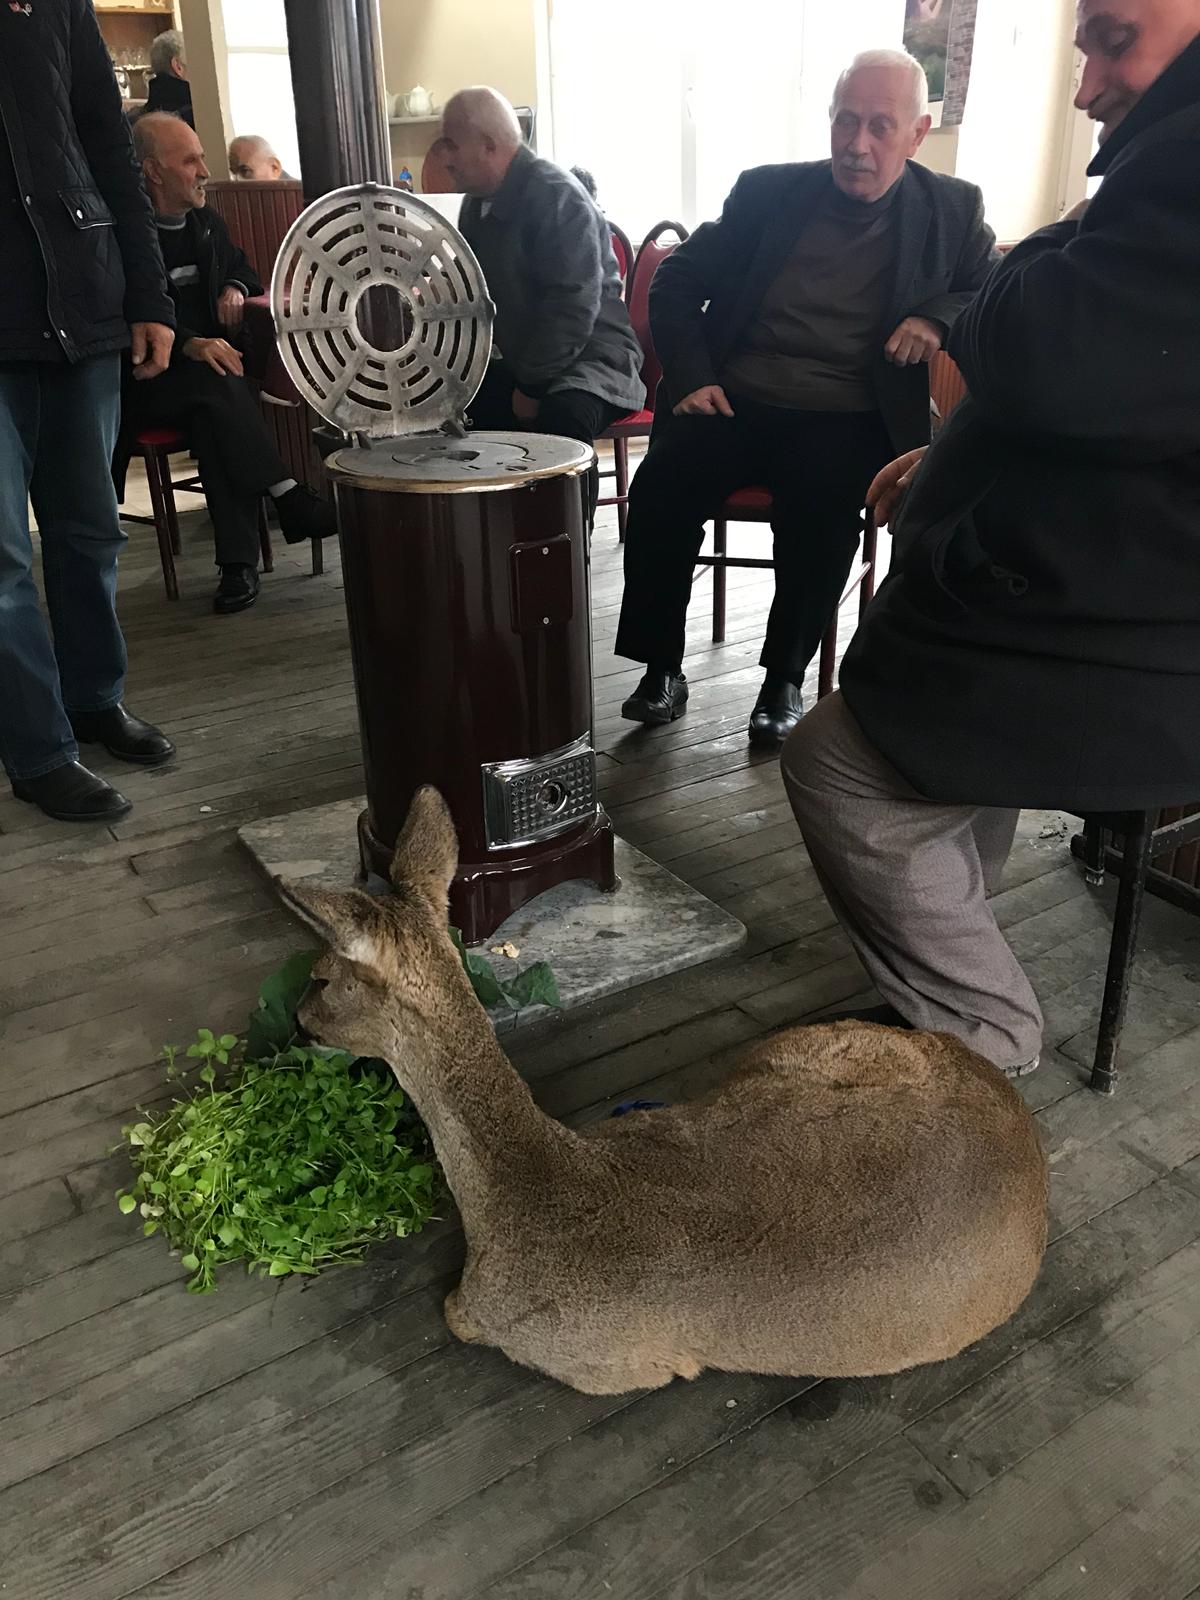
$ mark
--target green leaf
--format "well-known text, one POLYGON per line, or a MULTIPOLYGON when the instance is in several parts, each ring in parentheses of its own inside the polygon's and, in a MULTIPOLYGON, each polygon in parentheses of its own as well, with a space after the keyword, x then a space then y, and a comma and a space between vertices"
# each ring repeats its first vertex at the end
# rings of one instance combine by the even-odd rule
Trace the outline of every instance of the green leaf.
POLYGON ((200 1258, 195 1254, 190 1252, 181 1257, 181 1264, 184 1269, 188 1271, 194 1271, 198 1269, 200 1265, 200 1258))
POLYGON ((123 1193, 118 1196, 118 1205, 121 1212, 128 1215, 136 1209, 138 1202, 132 1194, 127 1193, 123 1193))
POLYGON ((540 961, 532 964, 503 986, 506 996, 516 1009, 538 1004, 559 1009, 561 1002, 555 977, 548 963, 540 961))
POLYGON ((239 1230, 233 1222, 227 1221, 221 1224, 217 1230, 218 1236, 223 1244, 227 1247, 232 1247, 239 1238, 239 1230))
POLYGON ((201 1081, 209 1085, 214 1083, 216 1075, 214 1068, 210 1065, 204 1067, 199 1074, 201 1081))
POLYGON ((269 1060, 286 1049, 294 1036, 296 1007, 310 979, 312 965, 319 952, 303 952, 289 959, 280 969, 265 980, 260 989, 259 1003, 249 1022, 246 1049, 247 1058, 251 1060, 269 1060))
POLYGON ((219 1043, 220 1047, 225 1050, 232 1050, 236 1045, 238 1041, 235 1035, 226 1033, 220 1036, 219 1043))
POLYGON ((269 1268, 269 1276, 275 1277, 287 1275, 292 1271, 292 1267, 287 1263, 278 1259, 271 1261, 269 1268))

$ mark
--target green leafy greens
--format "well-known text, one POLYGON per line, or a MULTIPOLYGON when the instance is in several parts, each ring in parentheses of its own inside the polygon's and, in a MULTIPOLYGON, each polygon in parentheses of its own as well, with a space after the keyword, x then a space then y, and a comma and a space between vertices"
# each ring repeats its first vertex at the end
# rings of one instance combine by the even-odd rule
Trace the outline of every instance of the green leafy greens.
MULTIPOLYGON (((358 1260, 369 1242, 416 1233, 434 1213, 440 1178, 426 1131, 387 1064, 296 1040, 294 1019, 316 952, 296 955, 264 982, 244 1040, 202 1028, 184 1058, 199 1065, 190 1082, 177 1050, 165 1050, 167 1076, 184 1090, 181 1099, 123 1129, 137 1177, 116 1199, 123 1213, 140 1212, 147 1236, 161 1231, 181 1255, 192 1293, 215 1288, 215 1268, 241 1258, 249 1269, 272 1277, 311 1275, 334 1263, 358 1260), (216 1077, 234 1062, 220 1086, 216 1077)), ((481 1004, 516 1009, 533 1004, 558 1005, 557 989, 548 965, 539 962, 502 984, 486 960, 465 950, 456 930, 450 930, 481 1004)))

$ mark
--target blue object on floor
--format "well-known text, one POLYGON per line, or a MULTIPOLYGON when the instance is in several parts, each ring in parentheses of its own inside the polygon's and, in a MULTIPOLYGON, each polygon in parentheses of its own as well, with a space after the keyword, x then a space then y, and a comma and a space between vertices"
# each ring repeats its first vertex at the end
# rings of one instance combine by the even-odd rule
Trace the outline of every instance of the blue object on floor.
POLYGON ((611 1117, 619 1117, 635 1111, 662 1109, 666 1106, 665 1102, 642 1100, 634 1100, 621 1103, 609 1113, 611 1117))

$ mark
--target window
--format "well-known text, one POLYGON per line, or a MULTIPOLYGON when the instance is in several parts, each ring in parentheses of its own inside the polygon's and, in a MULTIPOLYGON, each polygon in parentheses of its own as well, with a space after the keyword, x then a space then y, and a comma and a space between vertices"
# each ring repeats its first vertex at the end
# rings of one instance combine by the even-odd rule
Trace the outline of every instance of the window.
POLYGON ((235 136, 259 134, 271 144, 287 172, 299 176, 299 156, 283 0, 223 0, 231 120, 235 136))
POLYGON ((590 0, 553 0, 549 33, 554 159, 564 166, 580 164, 596 175, 601 207, 637 241, 655 221, 673 217, 690 226, 716 215, 738 172, 756 164, 823 157, 829 153, 828 105, 839 72, 858 50, 900 45, 905 8, 892 0, 734 0, 640 0, 633 37, 590 0))

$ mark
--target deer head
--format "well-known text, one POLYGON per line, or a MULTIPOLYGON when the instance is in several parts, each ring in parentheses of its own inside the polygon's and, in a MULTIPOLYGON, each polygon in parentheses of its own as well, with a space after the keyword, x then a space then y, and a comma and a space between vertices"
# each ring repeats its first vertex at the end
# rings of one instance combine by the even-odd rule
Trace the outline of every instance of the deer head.
POLYGON ((317 1043, 398 1064, 410 1056, 412 1046, 435 1031, 445 1032, 448 1017, 479 1008, 448 931, 448 889, 457 864, 457 839, 448 810, 438 791, 426 786, 415 795, 396 847, 390 874, 394 893, 378 900, 359 890, 339 891, 276 880, 283 901, 317 932, 327 947, 313 965, 310 984, 296 1012, 299 1023, 317 1043))

